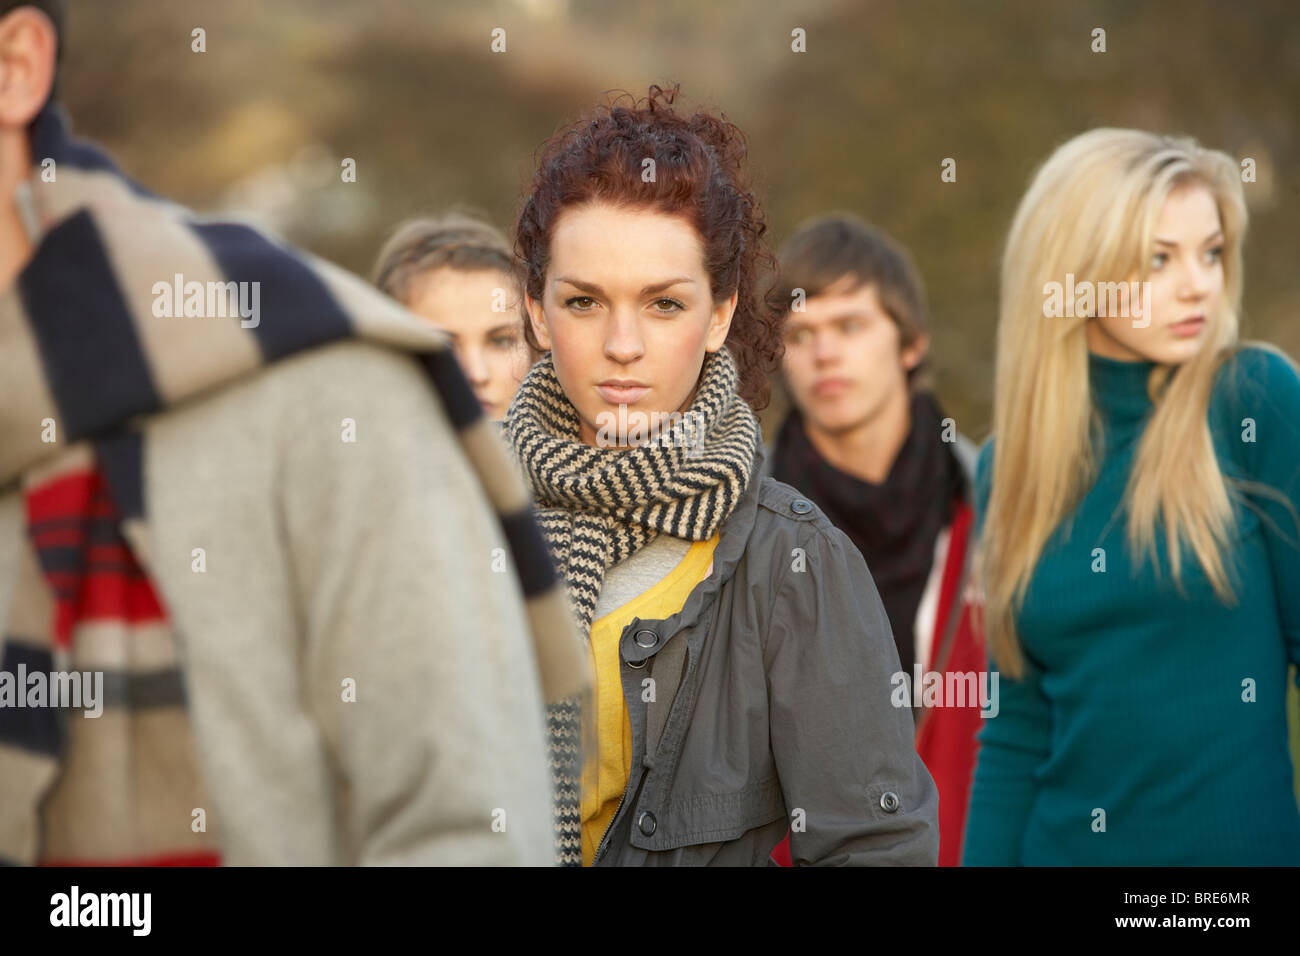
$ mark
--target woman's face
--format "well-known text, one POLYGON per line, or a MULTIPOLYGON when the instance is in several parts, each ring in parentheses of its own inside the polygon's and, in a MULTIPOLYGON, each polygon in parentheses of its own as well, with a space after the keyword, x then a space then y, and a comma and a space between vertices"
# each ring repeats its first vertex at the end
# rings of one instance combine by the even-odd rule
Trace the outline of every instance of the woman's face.
POLYGON ((737 300, 736 293, 718 305, 713 302, 701 239, 688 220, 645 209, 623 209, 602 202, 566 208, 555 222, 550 249, 550 260, 541 301, 524 296, 537 341, 552 352, 559 383, 579 413, 581 440, 591 445, 624 445, 623 441, 610 439, 609 423, 619 421, 620 406, 626 406, 624 421, 663 421, 653 416, 686 410, 693 397, 706 352, 714 352, 724 344, 737 300))
MULTIPOLYGON (((1219 214, 1212 192, 1198 184, 1180 187, 1169 194, 1156 224, 1150 274, 1150 316, 1136 317, 1132 308, 1125 314, 1090 319, 1085 327, 1089 350, 1105 357, 1131 361, 1145 360, 1170 365, 1178 365, 1194 357, 1205 343, 1211 317, 1217 309, 1224 285, 1222 258, 1224 241, 1219 214)), ((1126 281, 1138 282, 1136 272, 1126 281)))
POLYGON ((411 283, 409 309, 432 322, 449 335, 455 356, 488 419, 503 419, 518 388, 531 365, 511 278, 498 271, 489 269, 470 272, 441 267, 415 277, 411 283))

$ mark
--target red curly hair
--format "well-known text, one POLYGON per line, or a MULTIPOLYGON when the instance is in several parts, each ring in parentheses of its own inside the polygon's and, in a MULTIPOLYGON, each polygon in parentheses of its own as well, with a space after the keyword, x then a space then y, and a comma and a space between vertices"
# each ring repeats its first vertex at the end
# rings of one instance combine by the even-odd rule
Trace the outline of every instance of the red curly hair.
MULTIPOLYGON (((553 228, 563 209, 596 201, 627 207, 641 207, 687 218, 700 236, 715 306, 737 292, 737 303, 726 342, 739 368, 738 392, 756 412, 766 406, 769 396, 769 374, 779 363, 783 351, 779 304, 771 300, 772 290, 759 294, 760 270, 770 277, 776 274, 776 261, 764 239, 767 227, 761 205, 745 174, 746 139, 742 131, 720 114, 716 116, 702 109, 687 117, 671 109, 681 86, 677 83, 670 91, 653 84, 646 99, 619 106, 626 93, 556 133, 540 147, 531 190, 515 222, 515 254, 521 260, 526 290, 534 300, 542 300, 553 228), (642 181, 643 159, 654 158, 656 174, 653 182, 642 181)), ((543 352, 527 319, 524 331, 531 347, 543 352)))

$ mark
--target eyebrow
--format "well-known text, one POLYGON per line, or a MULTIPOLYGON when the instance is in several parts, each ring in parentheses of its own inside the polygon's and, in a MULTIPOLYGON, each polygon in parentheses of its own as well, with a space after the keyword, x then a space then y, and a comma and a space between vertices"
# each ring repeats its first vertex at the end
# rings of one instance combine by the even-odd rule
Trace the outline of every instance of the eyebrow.
MULTIPOLYGON (((1221 228, 1202 241, 1200 245, 1204 245, 1217 239, 1222 238, 1223 234, 1221 228)), ((1155 237, 1154 242, 1160 244, 1177 248, 1178 243, 1168 240, 1155 237)))
MULTIPOLYGON (((663 291, 675 285, 682 283, 693 283, 697 281, 689 277, 677 277, 664 282, 648 285, 642 288, 640 295, 646 295, 663 291)), ((603 296, 604 292, 599 285, 567 277, 558 277, 553 281, 557 283, 564 282, 590 294, 603 296)))

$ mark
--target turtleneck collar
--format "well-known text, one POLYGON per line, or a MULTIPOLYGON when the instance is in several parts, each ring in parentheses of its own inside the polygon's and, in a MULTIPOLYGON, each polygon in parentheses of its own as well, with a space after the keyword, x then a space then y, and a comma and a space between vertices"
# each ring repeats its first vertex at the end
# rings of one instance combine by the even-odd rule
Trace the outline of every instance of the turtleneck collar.
POLYGON ((1090 383, 1094 404, 1106 419, 1113 422, 1138 422, 1145 418, 1154 406, 1147 392, 1147 384, 1150 374, 1156 363, 1149 361, 1128 361, 1104 357, 1090 351, 1088 356, 1090 383))

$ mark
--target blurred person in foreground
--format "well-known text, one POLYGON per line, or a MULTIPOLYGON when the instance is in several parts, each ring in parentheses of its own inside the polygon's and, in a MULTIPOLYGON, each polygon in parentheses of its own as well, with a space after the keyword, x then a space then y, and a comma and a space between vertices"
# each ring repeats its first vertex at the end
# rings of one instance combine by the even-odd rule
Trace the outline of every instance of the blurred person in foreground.
POLYGON ((536 356, 524 339, 518 274, 506 239, 495 227, 463 213, 450 213, 436 219, 416 219, 399 226, 381 249, 371 277, 376 286, 446 333, 461 368, 487 416, 495 422, 503 419, 519 386, 536 356))
POLYGON ((200 222, 129 181, 94 146, 72 139, 52 97, 62 12, 60 3, 0 5, 0 383, 0 620, 4 621, 0 705, 0 859, 15 863, 136 864, 548 863, 551 859, 550 789, 544 755, 543 700, 583 687, 586 665, 521 483, 439 333, 351 275, 239 225, 200 222), (94 713, 42 695, 74 674, 103 688, 94 713))
POLYGON ((922 281, 906 250, 884 233, 848 213, 832 213, 803 224, 779 251, 778 299, 786 304, 782 375, 794 405, 769 450, 772 477, 793 486, 819 506, 861 551, 886 608, 900 659, 897 705, 928 704, 916 710, 916 745, 939 789, 940 865, 958 865, 981 707, 993 713, 992 688, 984 686, 985 650, 964 594, 973 556, 973 473, 976 450, 943 412, 929 386, 929 325, 922 281))
POLYGON ((507 417, 507 433, 533 485, 540 520, 585 628, 597 678, 594 694, 551 709, 561 862, 599 866, 770 865, 772 850, 790 828, 793 860, 802 865, 935 865, 937 791, 914 748, 911 712, 890 706, 890 677, 900 666, 886 616, 863 559, 844 534, 794 489, 761 475, 763 446, 755 410, 766 402, 767 373, 781 351, 777 316, 759 286, 761 270, 771 266, 762 207, 747 182, 744 133, 722 116, 673 109, 676 91, 653 86, 644 101, 608 104, 547 141, 517 225, 532 343, 547 354, 532 367, 507 417))
POLYGON ((1077 136, 1057 149, 1036 173, 1013 219, 1002 262, 993 434, 978 458, 977 493, 987 641, 1001 681, 1001 712, 982 728, 962 862, 967 865, 1148 866, 1294 865, 1300 862, 1300 823, 1287 738, 1287 663, 1300 663, 1300 383, 1294 363, 1273 347, 1238 341, 1246 209, 1237 161, 1194 140, 1104 127, 1077 136))

